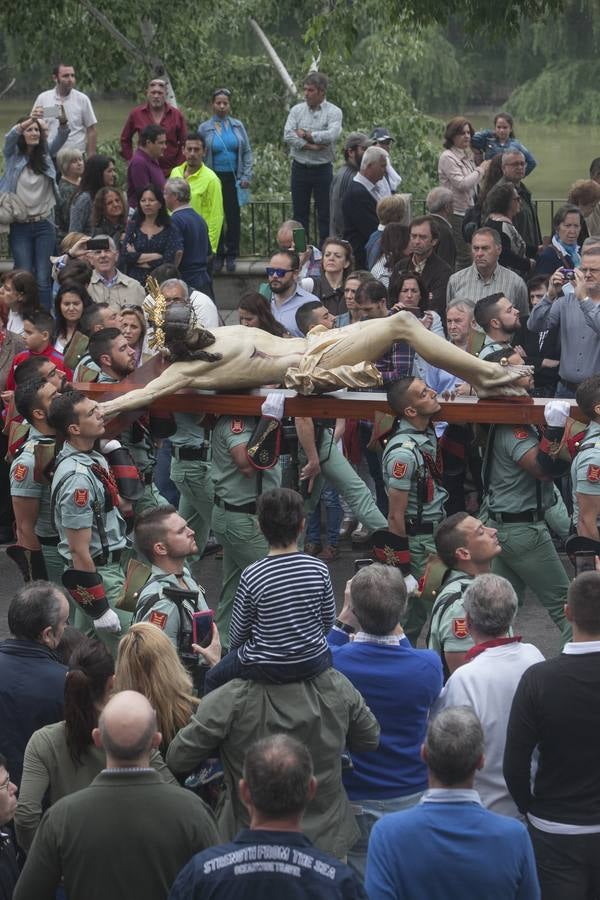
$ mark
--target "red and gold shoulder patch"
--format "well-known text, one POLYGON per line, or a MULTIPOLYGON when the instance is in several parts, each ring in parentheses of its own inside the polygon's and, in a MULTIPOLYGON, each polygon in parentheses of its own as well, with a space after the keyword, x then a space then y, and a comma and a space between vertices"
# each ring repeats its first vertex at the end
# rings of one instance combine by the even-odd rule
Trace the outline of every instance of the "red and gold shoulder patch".
POLYGON ((27 475, 29 467, 19 462, 15 467, 13 474, 15 481, 22 482, 27 475))
POLYGON ((87 505, 89 497, 89 493, 87 489, 75 489, 73 497, 75 505, 81 508, 85 507, 87 505))
POLYGON ((400 479, 405 477, 408 466, 408 464, 399 461, 395 461, 393 469, 393 477, 400 479))
POLYGON ((452 630, 455 637, 459 639, 463 639, 469 637, 469 632, 467 627, 466 618, 457 618, 453 619, 452 624, 452 630))
POLYGON ((236 434, 241 434, 244 429, 244 424, 242 418, 232 418, 231 423, 231 433, 236 434))
POLYGON ((513 433, 514 437, 520 440, 525 439, 530 435, 528 431, 525 427, 522 426, 513 428, 513 433))
POLYGON ((600 482, 600 466, 589 464, 587 472, 587 479, 589 482, 596 483, 600 482))
POLYGON ((168 614, 154 610, 150 613, 149 622, 157 626, 162 630, 164 630, 167 622, 168 614))

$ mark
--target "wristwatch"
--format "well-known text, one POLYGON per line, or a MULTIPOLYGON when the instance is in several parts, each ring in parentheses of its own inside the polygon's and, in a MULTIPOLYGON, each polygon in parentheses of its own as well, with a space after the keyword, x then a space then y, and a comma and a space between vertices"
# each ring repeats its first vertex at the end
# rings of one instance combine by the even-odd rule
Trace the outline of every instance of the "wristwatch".
POLYGON ((347 623, 343 623, 340 619, 336 619, 335 623, 335 627, 343 631, 347 634, 355 634, 355 628, 347 623))

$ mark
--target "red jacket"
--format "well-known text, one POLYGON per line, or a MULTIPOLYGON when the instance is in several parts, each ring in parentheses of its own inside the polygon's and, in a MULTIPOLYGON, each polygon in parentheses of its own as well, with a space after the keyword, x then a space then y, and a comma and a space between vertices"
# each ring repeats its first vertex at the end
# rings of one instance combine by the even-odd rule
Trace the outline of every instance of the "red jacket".
POLYGON ((56 350, 50 343, 47 348, 40 353, 33 353, 29 350, 25 350, 16 355, 13 360, 7 379, 6 386, 6 390, 10 390, 14 391, 16 387, 14 372, 17 366, 31 355, 47 357, 55 364, 58 370, 65 373, 68 380, 72 382, 73 378, 73 373, 64 363, 63 358, 63 354, 56 350))
MULTIPOLYGON (((167 147, 159 163, 164 173, 168 178, 172 169, 183 162, 184 158, 182 150, 187 136, 187 126, 185 118, 179 110, 165 103, 164 111, 159 124, 165 129, 167 141, 167 147)), ((156 124, 148 105, 147 103, 134 108, 129 114, 120 136, 121 155, 126 160, 131 160, 133 153, 132 139, 135 134, 141 132, 147 125, 156 124)))

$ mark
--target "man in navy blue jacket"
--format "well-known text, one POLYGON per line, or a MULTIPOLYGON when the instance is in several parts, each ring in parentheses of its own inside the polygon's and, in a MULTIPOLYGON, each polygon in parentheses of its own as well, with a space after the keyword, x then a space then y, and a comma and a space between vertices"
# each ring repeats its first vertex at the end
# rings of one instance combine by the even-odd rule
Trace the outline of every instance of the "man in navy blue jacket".
POLYGON ((205 850, 198 854, 182 869, 169 894, 169 900, 250 900, 266 897, 285 897, 289 900, 368 900, 359 881, 349 867, 336 858, 318 850, 301 831, 303 811, 318 789, 308 748, 291 736, 280 733, 253 742, 245 755, 243 777, 239 783, 240 796, 249 813, 250 825, 238 833, 232 842, 205 850))
POLYGON ((440 657, 433 651, 413 649, 398 623, 406 610, 407 594, 400 568, 373 563, 361 569, 347 585, 344 607, 328 638, 332 650, 334 666, 347 677, 362 695, 382 728, 378 750, 352 755, 353 768, 344 772, 344 786, 354 807, 361 837, 348 853, 348 861, 359 873, 364 874, 369 834, 375 822, 385 814, 407 808, 417 803, 427 787, 427 768, 420 755, 420 749, 425 737, 430 708, 441 692, 443 680, 440 657), (347 641, 353 631, 354 641, 347 641))
POLYGON ((48 724, 60 721, 63 717, 63 701, 66 667, 59 663, 54 651, 61 639, 69 614, 68 602, 62 591, 49 582, 33 581, 24 585, 12 599, 8 612, 8 625, 12 638, 0 643, 0 753, 5 755, 12 782, 19 786, 25 748, 33 732, 48 724))
POLYGON ((192 288, 212 295, 211 279, 207 268, 210 249, 208 229, 206 222, 191 206, 191 192, 189 184, 184 178, 168 178, 164 188, 165 203, 172 214, 172 224, 180 234, 183 245, 183 253, 177 265, 183 280, 192 288))

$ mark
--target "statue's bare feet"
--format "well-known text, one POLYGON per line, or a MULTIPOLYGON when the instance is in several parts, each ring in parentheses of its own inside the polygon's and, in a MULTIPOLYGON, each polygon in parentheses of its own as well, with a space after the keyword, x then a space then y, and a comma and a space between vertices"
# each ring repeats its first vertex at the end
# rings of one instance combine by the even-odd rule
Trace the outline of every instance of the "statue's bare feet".
POLYGON ((533 367, 526 365, 503 365, 499 363, 483 361, 486 366, 486 372, 471 378, 471 383, 480 398, 488 398, 510 396, 527 396, 526 386, 514 384, 521 379, 531 377, 533 372, 533 367))

